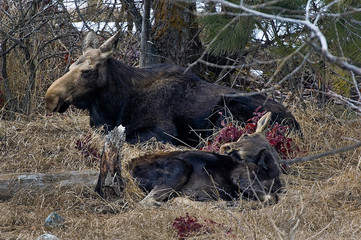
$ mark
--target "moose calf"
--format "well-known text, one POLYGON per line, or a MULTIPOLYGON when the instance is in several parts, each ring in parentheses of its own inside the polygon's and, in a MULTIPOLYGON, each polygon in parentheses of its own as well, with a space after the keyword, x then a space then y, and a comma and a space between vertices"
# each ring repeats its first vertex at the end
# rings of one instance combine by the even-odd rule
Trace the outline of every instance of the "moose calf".
MULTIPOLYGON (((178 151, 167 153, 146 155, 131 160, 127 168, 131 175, 138 182, 141 189, 149 194, 140 203, 147 206, 152 206, 157 205, 175 195, 186 196, 199 201, 205 201, 219 199, 228 200, 237 199, 241 197, 258 200, 266 202, 278 202, 277 192, 282 188, 279 178, 280 171, 277 153, 270 145, 265 136, 266 131, 271 118, 271 113, 267 113, 258 121, 256 132, 248 135, 243 135, 237 142, 221 145, 220 154, 208 152, 196 151, 178 151)), ((101 194, 101 182, 104 177, 101 172, 96 190, 101 194)))

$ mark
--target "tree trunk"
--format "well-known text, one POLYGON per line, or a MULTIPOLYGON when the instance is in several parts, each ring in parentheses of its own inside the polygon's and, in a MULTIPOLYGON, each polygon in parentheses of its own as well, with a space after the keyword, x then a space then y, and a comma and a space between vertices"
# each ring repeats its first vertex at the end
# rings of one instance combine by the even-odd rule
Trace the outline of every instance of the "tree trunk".
POLYGON ((11 111, 9 112, 15 111, 15 107, 13 103, 13 94, 10 88, 9 80, 7 72, 7 54, 5 53, 7 49, 7 40, 5 39, 1 44, 2 60, 1 73, 4 86, 5 98, 5 103, 7 104, 7 108, 11 111))
POLYGON ((25 90, 25 94, 24 98, 22 102, 22 109, 26 115, 32 113, 34 101, 32 101, 35 93, 36 85, 36 75, 37 67, 35 63, 37 56, 32 56, 30 52, 31 45, 29 40, 26 40, 25 47, 23 50, 27 66, 28 71, 29 69, 28 79, 25 90))
POLYGON ((137 31, 141 31, 142 25, 142 17, 141 15, 135 6, 134 1, 135 0, 122 0, 121 2, 125 7, 126 12, 127 10, 127 21, 131 21, 131 26, 129 22, 128 24, 128 32, 130 29, 130 27, 133 28, 133 21, 134 21, 136 28, 137 31))
POLYGON ((139 63, 140 67, 143 67, 151 64, 149 60, 149 54, 147 45, 148 45, 150 30, 150 0, 144 0, 144 10, 142 22, 141 42, 141 48, 140 59, 139 63))
POLYGON ((100 171, 97 184, 96 183, 95 191, 101 196, 107 199, 118 199, 125 187, 125 183, 122 177, 121 166, 121 156, 122 147, 125 141, 125 128, 121 125, 111 131, 106 137, 103 150, 102 157, 101 155, 100 171))
POLYGON ((199 36, 198 25, 196 21, 196 16, 194 15, 195 7, 195 3, 166 0, 158 0, 154 2, 153 10, 154 10, 155 23, 152 30, 152 40, 158 50, 158 52, 162 57, 162 62, 168 62, 180 65, 185 66, 197 59, 200 55, 202 48, 199 36))

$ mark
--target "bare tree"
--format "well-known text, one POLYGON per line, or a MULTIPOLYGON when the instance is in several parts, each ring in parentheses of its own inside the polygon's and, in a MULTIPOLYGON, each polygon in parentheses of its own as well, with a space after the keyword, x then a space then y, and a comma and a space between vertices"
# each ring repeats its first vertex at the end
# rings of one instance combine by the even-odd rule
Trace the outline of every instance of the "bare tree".
POLYGON ((150 35, 150 17, 151 1, 149 0, 144 0, 143 15, 142 21, 141 44, 140 66, 144 66, 151 65, 149 53, 150 51, 150 47, 151 47, 148 41, 149 41, 150 35))
POLYGON ((6 97, 8 109, 28 114, 32 112, 37 104, 36 98, 39 98, 38 91, 41 91, 42 80, 39 72, 45 62, 49 59, 66 54, 64 51, 59 51, 60 40, 66 36, 68 39, 72 29, 69 25, 69 17, 67 12, 61 1, 49 2, 39 0, 29 1, 18 0, 16 1, 2 1, 3 6, 0 10, 1 14, 0 33, 1 53, 1 72, 3 79, 3 87, 6 97))
POLYGON ((0 51, 1 81, 0 86, 7 109, 24 113, 31 113, 36 107, 41 106, 44 91, 51 81, 63 73, 72 62, 73 56, 80 52, 80 39, 85 31, 93 30, 107 38, 116 31, 123 31, 123 42, 119 44, 118 53, 126 64, 135 65, 139 63, 139 52, 142 56, 140 65, 148 65, 160 62, 174 63, 192 68, 204 78, 224 82, 247 91, 256 89, 274 94, 280 86, 289 88, 293 91, 301 93, 308 87, 324 97, 332 98, 360 113, 361 109, 360 77, 361 51, 360 19, 357 17, 361 11, 361 4, 354 1, 291 1, 225 1, 221 0, 188 2, 163 0, 149 1, 120 0, 84 1, 67 0, 45 1, 4 0, 0 2, 0 51), (200 20, 205 16, 216 16, 213 21, 224 22, 215 29, 210 39, 207 35, 214 26, 200 20), (224 75, 232 75, 231 79, 225 81, 224 75))
POLYGON ((202 50, 201 43, 199 39, 199 34, 198 25, 196 21, 195 10, 196 5, 192 2, 186 2, 166 0, 158 0, 153 2, 154 22, 152 29, 151 40, 152 40, 161 58, 162 62, 174 63, 180 65, 185 66, 190 62, 197 58, 202 50))

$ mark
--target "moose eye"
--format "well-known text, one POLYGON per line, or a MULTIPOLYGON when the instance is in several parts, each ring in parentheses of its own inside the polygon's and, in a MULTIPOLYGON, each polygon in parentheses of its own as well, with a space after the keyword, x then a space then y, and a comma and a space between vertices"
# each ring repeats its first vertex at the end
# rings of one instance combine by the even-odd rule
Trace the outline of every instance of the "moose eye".
POLYGON ((228 145, 227 147, 227 145, 223 145, 222 147, 221 145, 220 151, 219 149, 220 154, 225 154, 229 155, 232 150, 232 147, 228 145))
POLYGON ((243 136, 242 134, 242 138, 247 139, 249 138, 249 135, 248 134, 244 134, 243 136))
POLYGON ((233 149, 231 148, 233 147, 227 146, 225 148, 224 146, 223 153, 224 153, 228 155, 230 154, 233 149))
POLYGON ((82 71, 82 74, 88 74, 92 71, 89 69, 87 70, 82 71))

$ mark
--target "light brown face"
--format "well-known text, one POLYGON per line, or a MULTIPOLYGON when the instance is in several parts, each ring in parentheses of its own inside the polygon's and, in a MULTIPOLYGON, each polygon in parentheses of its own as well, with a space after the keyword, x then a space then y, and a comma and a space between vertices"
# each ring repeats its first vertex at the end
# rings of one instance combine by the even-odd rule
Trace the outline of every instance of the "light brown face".
POLYGON ((266 138, 266 133, 269 122, 271 118, 271 113, 267 113, 258 121, 257 125, 257 129, 255 133, 251 134, 246 134, 242 135, 238 141, 231 143, 227 143, 221 146, 220 151, 221 154, 226 154, 237 160, 243 160, 247 162, 251 162, 261 166, 265 164, 258 161, 262 160, 265 154, 272 156, 278 161, 278 155, 269 143, 266 138))
POLYGON ((105 70, 105 63, 108 57, 112 55, 113 46, 119 37, 119 33, 110 38, 99 47, 96 47, 98 41, 95 33, 90 32, 84 41, 84 46, 83 55, 74 63, 70 66, 69 70, 66 74, 55 81, 48 89, 45 95, 45 103, 47 112, 63 112, 68 108, 70 104, 74 105, 79 108, 84 109, 86 108, 96 92, 106 83, 105 70))
POLYGON ((262 133, 256 133, 254 134, 246 135, 242 135, 240 139, 236 142, 231 143, 227 143, 221 146, 220 153, 229 155, 235 158, 240 160, 244 160, 248 162, 256 163, 260 155, 264 151, 272 151, 271 147, 267 141, 262 133))

